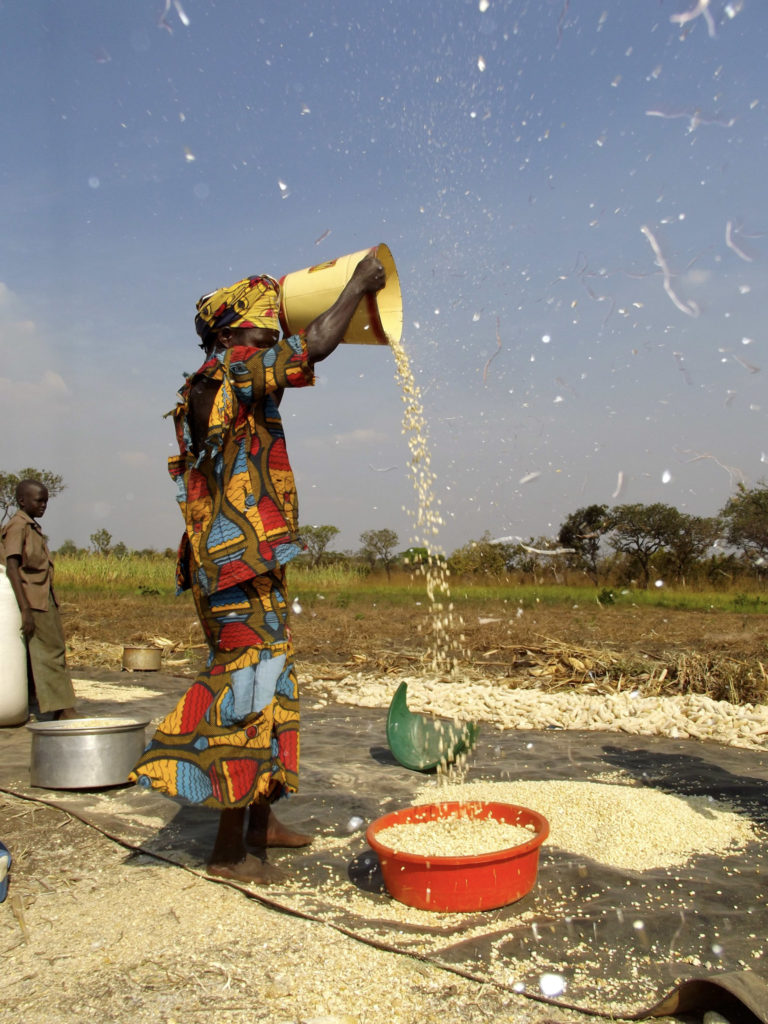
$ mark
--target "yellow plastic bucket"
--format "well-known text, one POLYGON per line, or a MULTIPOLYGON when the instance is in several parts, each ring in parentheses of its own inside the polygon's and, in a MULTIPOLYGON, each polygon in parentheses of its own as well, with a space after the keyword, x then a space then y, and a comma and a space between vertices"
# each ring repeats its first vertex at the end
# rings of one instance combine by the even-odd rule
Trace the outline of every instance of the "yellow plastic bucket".
POLYGON ((332 306, 351 277, 359 261, 369 254, 376 256, 385 268, 387 284, 377 293, 365 295, 357 307, 343 339, 345 343, 366 344, 386 344, 400 341, 402 330, 402 300, 398 274, 391 252, 384 243, 373 247, 285 275, 280 280, 280 323, 285 334, 290 335, 304 329, 319 315, 332 306))

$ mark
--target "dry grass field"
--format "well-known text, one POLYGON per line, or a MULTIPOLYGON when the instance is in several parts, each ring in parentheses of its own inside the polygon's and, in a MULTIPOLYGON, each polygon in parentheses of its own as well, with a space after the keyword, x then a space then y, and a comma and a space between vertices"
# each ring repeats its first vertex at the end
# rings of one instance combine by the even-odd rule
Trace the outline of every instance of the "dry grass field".
MULTIPOLYGON (((693 611, 627 604, 620 606, 601 605, 587 590, 579 604, 540 604, 524 609, 501 599, 457 600, 454 615, 455 639, 462 652, 458 673, 506 678, 510 684, 559 689, 597 682, 607 692, 630 684, 648 694, 700 693, 735 703, 766 703, 768 696, 768 615, 719 611, 693 611)), ((398 589, 388 601, 379 589, 370 597, 363 588, 357 594, 299 595, 301 611, 290 616, 300 674, 334 677, 358 671, 370 674, 417 674, 431 664, 431 620, 427 603, 417 590, 405 601, 398 589)), ((190 597, 118 595, 107 598, 85 591, 64 597, 62 609, 71 666, 119 668, 123 645, 160 643, 164 648, 164 668, 180 675, 193 675, 202 662, 204 646, 190 597)))

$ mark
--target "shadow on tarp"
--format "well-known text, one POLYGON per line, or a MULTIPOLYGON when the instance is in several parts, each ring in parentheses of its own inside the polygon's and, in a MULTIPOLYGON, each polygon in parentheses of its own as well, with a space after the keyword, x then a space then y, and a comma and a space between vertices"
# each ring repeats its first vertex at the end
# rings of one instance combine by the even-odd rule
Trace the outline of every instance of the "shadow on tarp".
MULTIPOLYGON (((325 923, 371 946, 420 958, 448 970, 550 1004, 592 1014, 627 1019, 674 1015, 684 1017, 718 1009, 733 1024, 768 1024, 768 984, 748 967, 759 964, 768 931, 765 843, 759 842, 726 858, 701 855, 680 868, 639 873, 620 870, 544 844, 536 887, 522 901, 498 910, 472 914, 439 914, 402 907, 385 893, 376 856, 364 842, 365 825, 386 812, 411 804, 426 775, 404 770, 388 752, 385 735, 386 710, 331 705, 313 708, 309 697, 302 713, 302 793, 278 805, 280 819, 316 831, 316 843, 306 851, 272 851, 269 858, 291 874, 290 885, 253 889, 216 879, 271 907, 325 923)), ((734 802, 759 827, 765 828, 768 814, 768 756, 709 743, 584 732, 496 732, 484 729, 467 779, 604 781, 620 772, 630 782, 678 794, 709 795, 734 802)), ((88 793, 44 790, 29 785, 29 732, 22 728, 0 730, 0 788, 9 793, 62 808, 129 848, 202 873, 215 834, 217 815, 126 786, 88 793)), ((88 714, 163 716, 179 696, 184 681, 152 675, 153 696, 130 703, 80 702, 88 714)), ((134 674, 126 680, 134 687, 141 684, 134 674)))

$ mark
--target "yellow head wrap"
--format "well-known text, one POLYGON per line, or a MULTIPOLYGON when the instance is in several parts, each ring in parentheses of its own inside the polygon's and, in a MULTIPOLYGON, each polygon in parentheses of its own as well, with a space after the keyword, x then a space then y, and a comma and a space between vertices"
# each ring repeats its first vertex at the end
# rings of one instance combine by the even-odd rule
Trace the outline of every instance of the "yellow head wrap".
POLYGON ((212 333, 226 327, 256 327, 279 331, 279 283, 267 275, 246 278, 234 284, 203 296, 198 301, 196 307, 195 328, 204 343, 212 333))

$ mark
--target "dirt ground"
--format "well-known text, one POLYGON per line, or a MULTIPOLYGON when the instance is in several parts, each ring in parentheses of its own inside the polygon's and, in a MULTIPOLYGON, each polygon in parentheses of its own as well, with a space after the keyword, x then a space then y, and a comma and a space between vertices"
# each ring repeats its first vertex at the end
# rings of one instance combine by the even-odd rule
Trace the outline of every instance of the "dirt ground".
MULTIPOLYGON (((102 1024, 224 1024, 257 1020, 277 1024, 426 1024, 439 1021, 585 1024, 590 1018, 501 991, 409 958, 364 945, 322 924, 278 912, 204 876, 127 849, 62 811, 0 793, 1 838, 14 853, 11 895, 0 907, 0 951, 7 966, 0 997, 5 1024, 98 1022, 102 1024)), ((768 634, 768 622, 761 617, 589 607, 518 612, 498 601, 473 612, 463 623, 465 658, 461 672, 527 678, 543 665, 562 667, 546 676, 550 686, 578 685, 585 651, 602 653, 613 674, 633 674, 646 686, 698 685, 699 675, 680 676, 680 664, 709 666, 706 676, 752 678, 758 697, 768 634)), ((301 595, 302 610, 292 621, 300 673, 339 677, 352 671, 417 672, 429 658, 422 607, 347 605, 301 595)), ((195 674, 202 657, 201 637, 190 602, 137 597, 97 603, 88 598, 65 602, 63 611, 72 667, 119 667, 123 644, 164 641, 164 671, 186 677, 195 674)))
MULTIPOLYGON (((652 608, 603 606, 588 596, 579 606, 521 609, 499 600, 464 607, 457 591, 451 634, 459 654, 459 674, 505 677, 511 684, 561 688, 599 681, 607 692, 630 683, 651 694, 696 692, 735 703, 767 703, 768 616, 717 612, 693 612, 652 608)), ((300 676, 340 678, 351 671, 388 674, 416 673, 429 666, 434 646, 432 620, 421 594, 415 591, 412 603, 375 603, 364 598, 298 594, 301 612, 290 616, 300 676)), ((119 668, 124 643, 161 643, 165 671, 193 676, 201 665, 205 648, 191 601, 186 596, 173 600, 130 596, 104 603, 87 596, 64 602, 63 615, 71 665, 119 668)))
POLYGON ((405 956, 389 953, 355 941, 326 925, 269 909, 227 886, 181 868, 127 850, 60 810, 0 794, 3 840, 15 853, 11 894, 0 908, 0 949, 6 967, 0 997, 3 1024, 82 1024, 230 1024, 258 1021, 285 1024, 425 1024, 449 1021, 575 1022, 582 1017, 504 993, 405 956))

